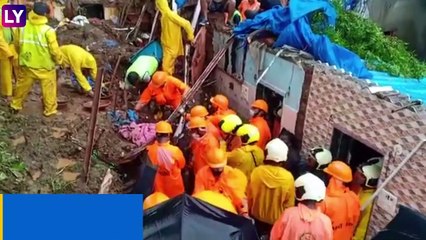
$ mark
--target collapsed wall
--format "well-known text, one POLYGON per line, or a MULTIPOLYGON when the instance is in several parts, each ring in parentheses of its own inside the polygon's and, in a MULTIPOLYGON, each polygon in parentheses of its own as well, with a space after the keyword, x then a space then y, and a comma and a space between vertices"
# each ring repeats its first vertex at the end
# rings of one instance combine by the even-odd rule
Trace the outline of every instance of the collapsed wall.
MULTIPOLYGON (((419 115, 407 109, 393 113, 397 106, 370 93, 364 81, 359 81, 347 75, 342 74, 322 64, 315 64, 311 70, 312 74, 308 97, 302 101, 304 116, 303 131, 303 149, 309 149, 316 146, 330 146, 333 130, 337 129, 380 153, 384 156, 384 165, 380 178, 382 183, 390 174, 416 146, 422 139, 426 139, 426 120, 419 115)), ((397 204, 402 204, 426 214, 426 178, 423 174, 426 170, 426 145, 424 145, 408 162, 384 189, 397 198, 397 204)), ((369 225, 368 238, 372 237, 380 230, 395 216, 396 212, 375 203, 369 225)))

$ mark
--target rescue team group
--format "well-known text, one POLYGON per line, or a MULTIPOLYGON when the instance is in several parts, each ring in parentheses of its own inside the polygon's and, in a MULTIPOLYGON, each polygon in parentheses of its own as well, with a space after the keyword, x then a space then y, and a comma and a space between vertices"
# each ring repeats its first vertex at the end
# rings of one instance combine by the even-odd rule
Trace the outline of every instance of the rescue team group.
MULTIPOLYGON (((265 117, 269 111, 267 102, 259 99, 252 103, 250 123, 244 123, 236 113, 229 108, 228 98, 219 94, 209 99, 215 110, 211 114, 204 106, 198 105, 193 107, 187 115, 188 129, 191 135, 191 158, 186 160, 181 149, 171 144, 170 140, 173 130, 169 123, 161 121, 156 124, 156 142, 147 147, 149 159, 158 169, 154 184, 154 193, 146 198, 143 209, 149 208, 185 192, 181 171, 186 165, 192 169, 195 175, 194 196, 226 210, 253 219, 260 235, 270 235, 270 239, 294 240, 303 239, 329 239, 340 240, 355 239, 364 239, 369 216, 370 209, 360 216, 360 203, 373 192, 379 176, 381 163, 377 158, 360 165, 354 174, 349 166, 341 161, 332 161, 332 156, 329 150, 322 148, 313 148, 307 160, 301 160, 289 143, 277 138, 271 140, 271 133, 265 117)), ((53 29, 46 24, 49 6, 42 2, 37 2, 29 14, 27 26, 18 30, 3 29, 0 40, 1 96, 11 97, 12 93, 12 74, 16 74, 17 83, 10 106, 13 111, 20 111, 34 81, 41 81, 45 117, 56 114, 56 65, 71 68, 80 88, 89 95, 93 94, 90 78, 96 79, 96 61, 90 53, 78 46, 70 45, 59 47, 53 29)), ((158 63, 152 58, 152 62, 139 60, 145 58, 140 56, 128 70, 126 76, 127 87, 138 87, 139 83, 147 82, 147 86, 140 89, 142 93, 134 110, 140 110, 150 102, 175 109, 181 104, 182 96, 189 90, 188 86, 173 76, 175 57, 182 53, 171 46, 183 44, 165 40, 163 32, 173 27, 186 29, 189 41, 193 41, 193 31, 188 30, 189 23, 185 20, 177 24, 175 20, 180 17, 171 11, 166 0, 156 0, 157 8, 162 12, 162 37, 161 41, 164 51, 162 71, 157 71, 158 63), (172 21, 164 22, 168 18, 177 18, 172 21)), ((1 0, 1 6, 8 2, 1 0)))

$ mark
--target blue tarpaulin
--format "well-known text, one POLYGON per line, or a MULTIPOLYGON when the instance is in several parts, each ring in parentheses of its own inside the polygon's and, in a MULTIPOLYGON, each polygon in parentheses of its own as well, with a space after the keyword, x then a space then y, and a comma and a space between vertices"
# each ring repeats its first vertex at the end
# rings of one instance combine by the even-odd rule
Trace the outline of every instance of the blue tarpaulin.
POLYGON ((176 4, 178 8, 179 9, 180 9, 186 4, 187 0, 175 0, 176 4))
POLYGON ((147 56, 152 56, 156 58, 158 62, 161 62, 162 61, 163 53, 162 47, 160 42, 158 41, 152 41, 135 53, 130 59, 130 63, 133 63, 138 57, 142 55, 147 56))
POLYGON ((309 23, 309 14, 318 10, 322 10, 327 17, 328 24, 334 25, 336 20, 336 13, 332 4, 326 0, 291 0, 288 7, 277 6, 258 15, 253 19, 246 20, 234 28, 234 34, 239 38, 246 38, 248 34, 256 30, 262 29, 267 30, 279 36, 273 46, 277 48, 287 45, 306 51, 313 55, 315 59, 343 69, 347 72, 351 72, 353 75, 363 79, 371 79, 372 75, 368 70, 358 55, 339 45, 332 43, 327 36, 315 34, 312 30, 309 23))
POLYGON ((402 93, 410 96, 413 101, 419 99, 426 103, 426 78, 421 80, 405 78, 395 77, 389 75, 389 74, 382 72, 370 71, 373 75, 371 80, 376 83, 380 86, 390 86, 394 89, 402 93))

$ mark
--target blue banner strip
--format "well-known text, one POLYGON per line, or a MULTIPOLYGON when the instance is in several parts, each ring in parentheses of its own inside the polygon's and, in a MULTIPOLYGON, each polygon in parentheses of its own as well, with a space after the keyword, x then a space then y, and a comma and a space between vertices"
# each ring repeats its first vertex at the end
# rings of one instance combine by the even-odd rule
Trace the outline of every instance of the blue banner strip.
POLYGON ((69 195, 61 194, 56 195, 38 194, 30 194, 24 195, 19 194, 15 195, 3 195, 3 220, 4 240, 26 240, 30 239, 55 240, 99 240, 139 240, 143 239, 143 222, 142 195, 93 195, 73 194, 69 195))

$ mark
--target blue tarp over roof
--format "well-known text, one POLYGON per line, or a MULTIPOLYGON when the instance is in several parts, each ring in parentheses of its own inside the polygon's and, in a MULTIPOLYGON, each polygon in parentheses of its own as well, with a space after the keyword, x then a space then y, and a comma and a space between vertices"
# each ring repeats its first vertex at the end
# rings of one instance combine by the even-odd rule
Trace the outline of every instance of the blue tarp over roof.
POLYGON ((371 81, 376 83, 381 86, 390 86, 394 89, 402 93, 410 96, 412 100, 421 99, 425 104, 426 100, 426 78, 420 80, 414 79, 395 77, 389 75, 389 74, 382 72, 370 71, 373 75, 371 81))
POLYGON ((368 70, 358 55, 339 45, 332 43, 327 36, 315 34, 310 27, 308 16, 309 14, 318 10, 322 10, 328 19, 328 24, 334 25, 336 20, 336 13, 332 4, 326 0, 291 0, 288 7, 284 7, 278 6, 267 11, 261 13, 253 19, 246 20, 234 28, 234 34, 240 38, 244 38, 253 31, 263 29, 270 31, 278 36, 278 37, 273 47, 280 47, 287 45, 309 52, 314 56, 316 60, 320 60, 343 69, 347 72, 351 72, 353 75, 363 79, 371 79, 372 75, 368 70))

